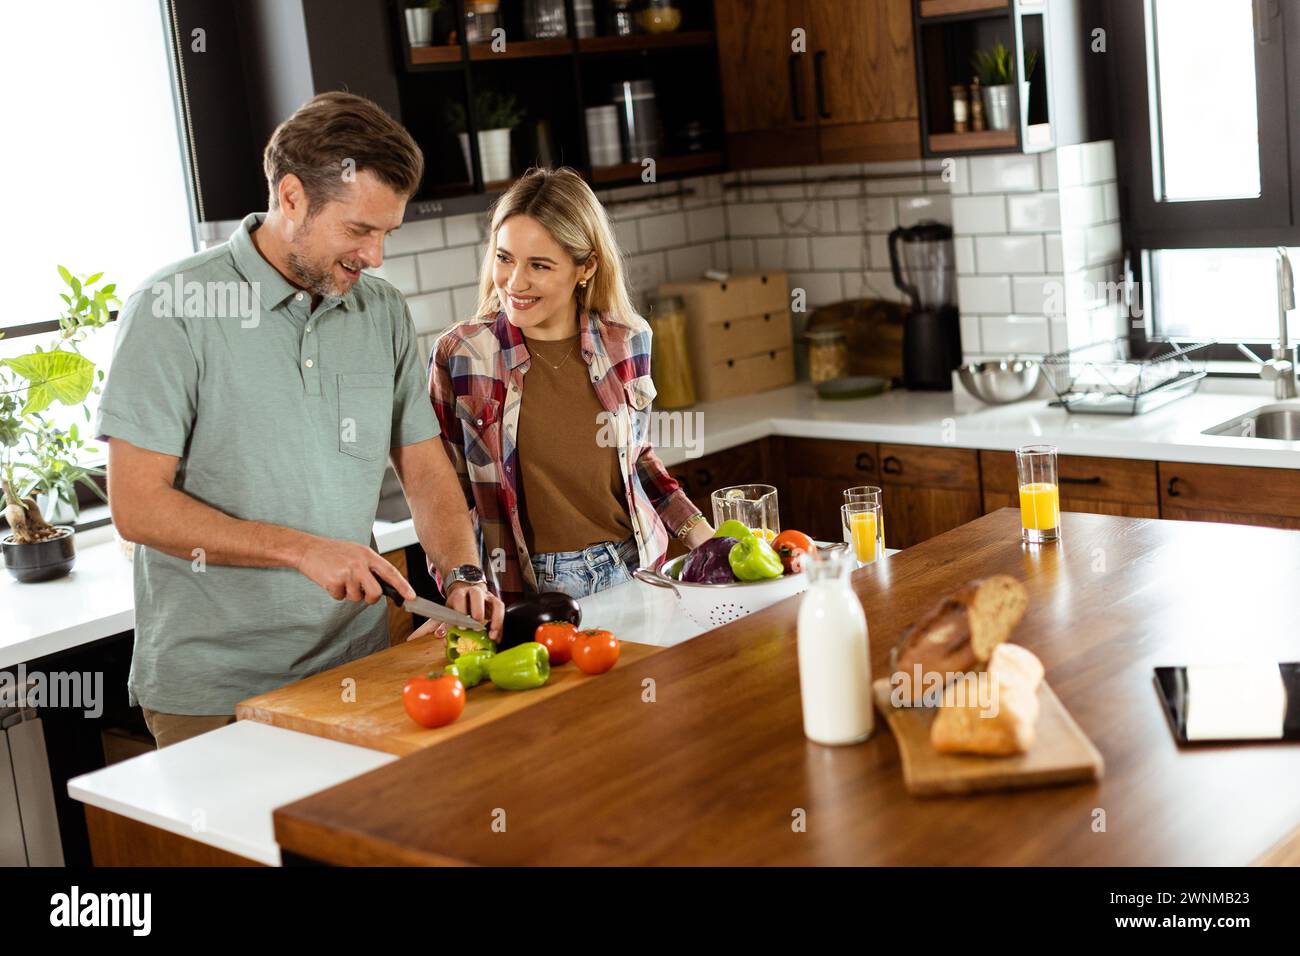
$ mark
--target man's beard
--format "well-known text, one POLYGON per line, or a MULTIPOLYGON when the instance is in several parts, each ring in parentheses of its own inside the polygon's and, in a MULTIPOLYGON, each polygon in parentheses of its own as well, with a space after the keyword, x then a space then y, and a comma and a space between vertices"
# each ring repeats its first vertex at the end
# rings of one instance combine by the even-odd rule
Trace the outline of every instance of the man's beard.
POLYGON ((310 216, 301 229, 296 232, 291 242, 291 247, 286 259, 286 263, 298 285, 316 296, 341 296, 345 294, 338 286, 332 274, 332 263, 323 269, 314 265, 295 250, 309 235, 310 216))

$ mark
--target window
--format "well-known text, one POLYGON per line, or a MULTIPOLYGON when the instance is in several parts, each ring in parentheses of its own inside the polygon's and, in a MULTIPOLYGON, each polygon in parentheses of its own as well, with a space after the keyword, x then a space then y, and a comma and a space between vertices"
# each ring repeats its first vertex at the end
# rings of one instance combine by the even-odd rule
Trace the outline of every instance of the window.
MULTIPOLYGON (((1273 248, 1261 249, 1218 249, 1156 250, 1150 257, 1153 297, 1150 329, 1154 337, 1184 342, 1220 340, 1262 343, 1276 342, 1278 336, 1277 251, 1273 248)), ((1290 341, 1295 345, 1300 328, 1292 312, 1288 318, 1290 341)), ((1288 249, 1294 267, 1300 270, 1300 249, 1288 249)))
MULTIPOLYGON (((102 270, 123 299, 155 270, 195 251, 160 5, 156 0, 55 0, 10 6, 0 38, 0 82, 6 90, 7 168, 11 178, 4 197, 10 241, 5 248, 11 281, 6 285, 5 308, 0 314, 0 358, 25 353, 52 340, 49 334, 13 336, 14 328, 57 319, 62 305, 56 264, 84 274, 102 270)), ((83 347, 86 354, 106 370, 112 343, 111 325, 83 347)), ((58 425, 82 420, 82 413, 57 404, 49 412, 58 425)))

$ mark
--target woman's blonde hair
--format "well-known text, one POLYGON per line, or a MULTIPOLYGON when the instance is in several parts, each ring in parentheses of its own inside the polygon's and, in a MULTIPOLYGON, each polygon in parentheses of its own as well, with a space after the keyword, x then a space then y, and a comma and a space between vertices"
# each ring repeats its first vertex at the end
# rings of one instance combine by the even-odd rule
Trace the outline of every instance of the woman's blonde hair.
POLYGON ((497 200, 492 209, 487 250, 481 268, 479 302, 475 317, 494 316, 503 309, 493 282, 498 230, 508 218, 517 214, 527 215, 542 223, 577 267, 595 256, 596 270, 584 289, 581 285, 575 289, 581 312, 593 310, 604 314, 608 320, 628 325, 635 325, 640 318, 629 296, 622 260, 606 211, 586 182, 573 169, 566 167, 555 169, 535 167, 530 169, 497 200))

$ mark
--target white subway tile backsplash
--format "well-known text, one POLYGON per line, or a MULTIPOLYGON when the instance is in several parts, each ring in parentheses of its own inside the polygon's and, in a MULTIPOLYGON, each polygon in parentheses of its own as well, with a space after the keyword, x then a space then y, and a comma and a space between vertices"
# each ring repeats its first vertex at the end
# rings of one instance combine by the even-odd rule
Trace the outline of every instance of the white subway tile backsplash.
POLYGON ((446 217, 444 223, 446 233, 447 245, 452 246, 477 243, 483 239, 486 227, 486 214, 472 213, 446 217))
POLYGON ((418 334, 437 333, 451 325, 454 320, 451 303, 451 295, 447 290, 428 294, 408 296, 406 300, 414 324, 418 334))
POLYGON ((1045 246, 1045 271, 1052 273, 1062 273, 1065 269, 1062 240, 1062 236, 1058 233, 1043 235, 1045 246))
POLYGON ((637 220, 613 220, 611 224, 620 249, 625 255, 638 253, 641 249, 637 224, 637 220))
POLYGON ((975 239, 977 268, 980 274, 1039 274, 1045 270, 1045 259, 1043 237, 1038 235, 1009 236, 982 236, 975 239))
POLYGON ((952 163, 951 170, 952 170, 950 188, 952 195, 970 195, 971 189, 969 159, 965 157, 954 157, 944 161, 952 163))
POLYGON ((1039 187, 1038 160, 1035 155, 1006 155, 976 156, 970 158, 971 189, 974 194, 1036 191, 1039 187))
POLYGON ((955 232, 965 235, 998 234, 1007 232, 1006 199, 1000 195, 992 196, 958 196, 953 198, 952 207, 953 228, 955 232))
POLYGON ((1059 148, 1055 152, 1057 163, 1058 185, 1062 189, 1083 184, 1084 176, 1083 149, 1081 145, 1073 145, 1059 148))
POLYGON ((756 267, 761 270, 782 270, 786 271, 807 270, 812 266, 809 248, 810 239, 796 236, 782 239, 776 238, 765 238, 753 240, 756 267))
POLYGON ((674 282, 691 280, 701 277, 705 271, 713 268, 711 244, 704 243, 668 250, 667 255, 667 265, 668 281, 674 282))
POLYGON ((642 251, 663 249, 684 244, 687 240, 687 229, 685 217, 679 212, 647 216, 638 222, 642 251))
POLYGON ((1061 226, 1058 194, 1053 192, 1007 196, 1008 222, 1010 231, 1015 233, 1034 232, 1049 232, 1059 230, 1061 226))
POLYGON ((1045 354, 1051 351, 1048 320, 1041 316, 999 315, 981 317, 981 337, 983 350, 990 353, 1045 354))
POLYGON ((957 274, 966 275, 973 274, 977 271, 975 257, 975 239, 967 236, 954 236, 955 265, 957 274))
POLYGON ((959 276, 957 280, 958 298, 961 310, 972 314, 991 313, 1004 313, 1012 311, 1011 280, 1007 276, 959 276))
POLYGON ((755 271, 756 265, 754 241, 749 239, 729 239, 728 244, 728 259, 730 271, 734 273, 743 273, 755 271))
POLYGON ((950 224, 952 220, 951 197, 944 195, 919 196, 901 197, 897 200, 899 225, 910 226, 925 220, 932 220, 950 224))
POLYGON ((777 235, 782 232, 778 213, 779 207, 773 203, 744 203, 725 207, 728 235, 733 237, 771 235, 777 235))
POLYGON ((868 252, 864 235, 850 236, 819 236, 811 238, 811 261, 813 268, 820 270, 834 269, 839 270, 860 269, 867 263, 868 252))
POLYGON ((872 179, 866 180, 866 192, 870 195, 896 195, 921 193, 925 191, 924 181, 921 177, 913 178, 909 177, 891 178, 872 179))
POLYGON ((1103 211, 1104 219, 1109 222, 1119 221, 1120 217, 1118 185, 1115 181, 1103 185, 1103 211))
POLYGON ((1104 209, 1104 190, 1102 186, 1090 185, 1062 189, 1060 193, 1060 221, 1067 228, 1100 224, 1106 220, 1104 209))
POLYGON ((1086 229, 1086 263, 1090 266, 1112 261, 1119 259, 1122 252, 1122 241, 1120 225, 1116 222, 1086 229))
POLYGON ((442 250, 424 253, 416 257, 421 291, 429 291, 451 287, 473 280, 477 273, 477 265, 474 248, 470 246, 460 246, 442 250))
POLYGON ((392 256, 441 248, 445 244, 442 218, 406 222, 386 238, 385 245, 385 255, 392 256))
POLYGON ((1032 277, 1016 277, 1012 279, 1013 301, 1013 312, 1036 316, 1065 314, 1064 284, 1060 276, 1039 275, 1032 277))
POLYGON ((867 236, 870 267, 875 270, 890 270, 890 265, 888 235, 883 233, 875 233, 867 236))
POLYGON ((414 256, 388 256, 384 261, 381 267, 366 271, 389 282, 400 292, 405 295, 413 294, 419 291, 419 285, 417 276, 416 261, 414 256))
POLYGON ((1083 181, 1090 185, 1116 180, 1116 159, 1113 141, 1107 140, 1083 144, 1081 148, 1083 181))
POLYGON ((806 293, 806 303, 809 308, 815 308, 834 303, 844 298, 842 278, 839 272, 804 272, 790 274, 788 279, 791 291, 802 288, 806 293))
POLYGON ((726 232, 725 214, 722 205, 690 210, 686 213, 687 229, 690 241, 695 242, 710 241, 724 237, 726 232))
POLYGON ((779 234, 827 234, 836 232, 835 200, 820 200, 797 203, 782 203, 779 208, 779 218, 780 228, 775 231, 779 234))
POLYGON ((628 283, 634 291, 636 297, 643 307, 647 304, 648 297, 656 292, 659 285, 667 281, 667 271, 665 258, 663 252, 650 252, 628 257, 626 264, 626 274, 628 283))
POLYGON ((1040 185, 1042 190, 1053 190, 1058 188, 1059 183, 1057 153, 1051 150, 1038 154, 1040 185))
POLYGON ((894 284, 891 272, 871 270, 865 273, 859 272, 843 272, 844 286, 844 297, 848 299, 868 298, 891 302, 907 304, 907 296, 894 284))
POLYGON ((477 285, 461 285, 452 290, 452 310, 456 321, 471 317, 476 313, 479 299, 479 291, 477 285))
POLYGON ((963 355, 971 355, 980 353, 983 349, 982 342, 980 317, 973 315, 960 315, 960 334, 963 355))
POLYGON ((888 232, 898 225, 895 200, 891 198, 875 197, 867 197, 856 199, 839 199, 836 204, 838 229, 842 232, 888 232))

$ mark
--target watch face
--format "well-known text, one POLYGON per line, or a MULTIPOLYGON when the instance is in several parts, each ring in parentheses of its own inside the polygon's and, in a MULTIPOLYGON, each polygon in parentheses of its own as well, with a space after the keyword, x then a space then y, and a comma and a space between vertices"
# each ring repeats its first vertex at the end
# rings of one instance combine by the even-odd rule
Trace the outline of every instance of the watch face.
POLYGON ((455 580, 463 581, 470 584, 482 583, 485 579, 484 572, 479 567, 469 565, 457 567, 453 573, 455 580))

